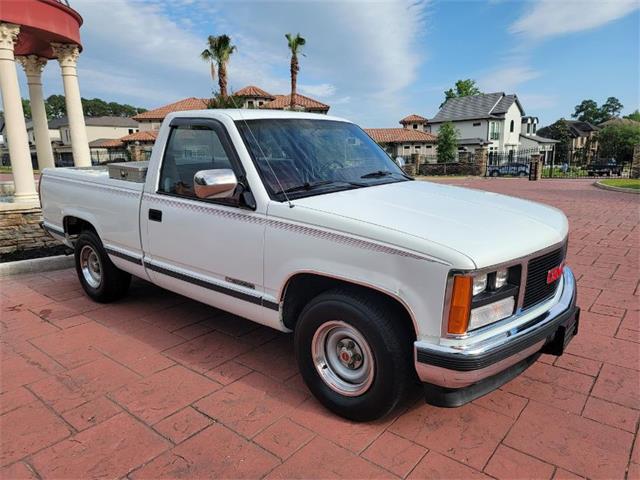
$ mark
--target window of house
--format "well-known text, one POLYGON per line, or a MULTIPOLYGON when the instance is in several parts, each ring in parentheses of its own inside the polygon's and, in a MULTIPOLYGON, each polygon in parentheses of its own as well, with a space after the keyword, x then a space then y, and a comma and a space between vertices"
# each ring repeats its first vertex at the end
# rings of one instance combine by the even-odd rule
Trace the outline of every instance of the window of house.
POLYGON ((428 149, 432 149, 432 146, 430 145, 428 145, 424 148, 428 149))
POLYGON ((131 134, 135 133, 134 132, 134 129, 128 129, 128 133, 131 134))
POLYGON ((195 173, 201 170, 233 168, 228 155, 217 133, 208 127, 194 126, 180 126, 172 128, 163 161, 158 191, 164 193, 175 194, 195 198, 193 187, 193 180, 195 173))
POLYGON ((259 101, 259 106, 263 106, 264 104, 264 102, 263 101, 259 101))
POLYGON ((510 132, 514 132, 514 128, 515 124, 514 120, 511 120, 510 125, 510 132))
POLYGON ((406 145, 402 148, 405 148, 403 149, 407 151, 411 148, 410 147, 409 145, 406 145))
POLYGON ((247 103, 249 108, 253 108, 254 106, 254 102, 253 100, 249 100, 247 103))
POLYGON ((473 125, 474 127, 481 126, 481 122, 474 122, 473 125))
POLYGON ((529 134, 531 129, 531 124, 529 123, 527 123, 526 133, 529 134))
POLYGON ((415 151, 418 152, 422 151, 421 150, 421 146, 420 145, 416 145, 415 147, 415 151))
POLYGON ((532 129, 533 134, 536 134, 537 126, 536 122, 535 124, 534 122, 532 129))
POLYGON ((418 129, 418 125, 417 124, 413 124, 413 129, 416 130, 418 129))
POLYGON ((499 140, 500 135, 499 134, 499 123, 497 122, 490 122, 489 127, 490 136, 490 140, 499 140))

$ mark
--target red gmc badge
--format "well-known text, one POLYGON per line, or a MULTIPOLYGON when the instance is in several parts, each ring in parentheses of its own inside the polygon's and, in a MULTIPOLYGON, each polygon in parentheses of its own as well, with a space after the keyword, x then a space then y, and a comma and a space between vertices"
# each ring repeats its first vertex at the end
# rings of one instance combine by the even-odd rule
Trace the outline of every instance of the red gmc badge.
POLYGON ((560 264, 559 266, 553 268, 547 272, 547 284, 550 284, 554 282, 560 278, 563 272, 564 264, 560 264))

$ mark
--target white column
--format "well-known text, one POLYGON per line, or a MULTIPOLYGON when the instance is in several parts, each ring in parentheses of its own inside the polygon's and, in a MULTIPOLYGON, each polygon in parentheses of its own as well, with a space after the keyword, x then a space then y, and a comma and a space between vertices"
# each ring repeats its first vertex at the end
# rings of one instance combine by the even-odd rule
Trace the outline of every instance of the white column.
POLYGON ((46 58, 39 57, 35 55, 19 56, 16 58, 23 68, 27 77, 29 92, 32 117, 38 162, 40 170, 44 168, 53 168, 55 166, 49 131, 42 86, 41 74, 47 62, 46 58))
POLYGON ((78 45, 72 44, 51 43, 53 50, 58 59, 62 72, 64 90, 67 114, 69 125, 74 163, 75 167, 84 167, 91 166, 90 152, 88 142, 77 75, 77 60, 79 56, 79 49, 78 45))
POLYGON ((8 145, 15 188, 14 196, 18 199, 24 199, 37 198, 27 134, 18 81, 14 55, 14 46, 19 33, 19 26, 6 23, 0 23, 0 89, 2 96, 8 145))

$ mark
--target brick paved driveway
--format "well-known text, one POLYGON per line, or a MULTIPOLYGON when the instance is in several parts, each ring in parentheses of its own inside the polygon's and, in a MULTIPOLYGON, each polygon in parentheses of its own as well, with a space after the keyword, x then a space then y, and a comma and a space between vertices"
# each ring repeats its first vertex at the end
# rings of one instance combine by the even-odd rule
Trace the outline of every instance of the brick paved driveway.
POLYGON ((557 206, 568 214, 571 225, 569 263, 577 274, 583 315, 580 333, 563 358, 544 357, 521 376, 497 391, 459 409, 437 409, 416 399, 391 418, 368 424, 353 424, 326 413, 306 391, 295 366, 290 338, 137 281, 128 299, 108 307, 90 302, 82 293, 72 270, 4 279, 0 282, 2 359, 1 370, 0 464, 3 478, 123 478, 214 477, 221 478, 364 477, 459 478, 490 476, 501 478, 640 478, 640 445, 636 438, 640 408, 639 365, 639 269, 640 237, 638 197, 600 190, 583 181, 478 180, 452 182, 538 200, 557 206))

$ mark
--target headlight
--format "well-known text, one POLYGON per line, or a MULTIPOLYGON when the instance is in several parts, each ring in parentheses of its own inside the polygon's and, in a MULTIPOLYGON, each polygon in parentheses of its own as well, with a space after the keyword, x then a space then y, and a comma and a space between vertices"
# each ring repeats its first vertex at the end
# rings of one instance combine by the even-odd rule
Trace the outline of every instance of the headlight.
POLYGON ((487 284, 487 280, 488 278, 486 274, 482 274, 484 275, 479 275, 474 277, 473 280, 473 296, 475 296, 481 293, 486 290, 487 284))
POLYGON ((507 269, 501 269, 496 272, 495 276, 494 285, 494 289, 499 289, 504 286, 507 282, 509 275, 509 270, 507 269))
POLYGON ((513 314, 519 289, 517 283, 519 283, 520 265, 491 272, 486 272, 474 275, 455 275, 452 287, 447 329, 448 333, 459 335, 503 319, 513 314))

